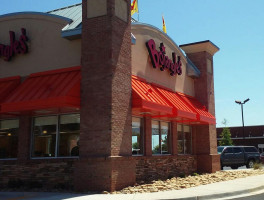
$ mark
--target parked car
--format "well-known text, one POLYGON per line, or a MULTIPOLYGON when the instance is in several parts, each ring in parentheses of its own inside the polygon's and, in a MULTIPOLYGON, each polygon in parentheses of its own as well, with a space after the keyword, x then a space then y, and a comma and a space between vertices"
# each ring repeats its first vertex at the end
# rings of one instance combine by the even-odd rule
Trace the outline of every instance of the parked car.
POLYGON ((260 160, 264 165, 264 152, 260 154, 260 160))
POLYGON ((220 154, 221 154, 225 147, 229 147, 227 146, 218 146, 217 149, 217 153, 220 154))
POLYGON ((260 154, 255 146, 219 146, 218 148, 218 152, 220 152, 221 156, 220 155, 221 169, 225 166, 231 167, 232 169, 236 169, 241 166, 246 165, 247 168, 252 168, 255 162, 259 162, 260 160, 260 154))

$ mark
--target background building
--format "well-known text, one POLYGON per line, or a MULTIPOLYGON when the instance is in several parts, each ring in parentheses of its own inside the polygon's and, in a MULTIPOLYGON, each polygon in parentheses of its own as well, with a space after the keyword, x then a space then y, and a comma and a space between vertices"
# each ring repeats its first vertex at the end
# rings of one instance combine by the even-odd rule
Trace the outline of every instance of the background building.
MULTIPOLYGON (((233 141, 234 145, 241 145, 254 146, 259 149, 260 152, 263 152, 264 148, 264 126, 260 125, 256 126, 245 126, 244 129, 244 136, 243 133, 243 127, 229 127, 231 134, 231 138, 233 141)), ((219 128, 217 128, 217 136, 218 144, 221 139, 220 135, 222 132, 223 128, 221 127, 219 128)))

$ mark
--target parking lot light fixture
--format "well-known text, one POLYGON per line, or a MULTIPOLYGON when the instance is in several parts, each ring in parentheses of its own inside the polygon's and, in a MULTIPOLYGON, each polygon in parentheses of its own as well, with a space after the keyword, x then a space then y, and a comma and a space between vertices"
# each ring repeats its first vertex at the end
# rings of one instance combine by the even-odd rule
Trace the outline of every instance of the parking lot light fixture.
POLYGON ((243 105, 251 99, 248 98, 242 102, 238 100, 234 100, 236 101, 234 102, 240 105, 241 105, 242 120, 243 130, 243 142, 245 145, 245 140, 244 142, 245 138, 244 129, 244 122, 243 109, 243 105))

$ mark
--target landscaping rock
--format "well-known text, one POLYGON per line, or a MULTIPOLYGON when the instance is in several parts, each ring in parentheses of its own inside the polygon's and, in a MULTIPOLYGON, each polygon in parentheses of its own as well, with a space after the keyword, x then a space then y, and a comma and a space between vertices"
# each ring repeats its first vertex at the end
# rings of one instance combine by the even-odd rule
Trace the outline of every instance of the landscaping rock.
POLYGON ((140 182, 134 185, 136 186, 132 187, 129 187, 125 188, 120 191, 111 192, 114 194, 121 193, 126 194, 131 193, 129 194, 138 193, 150 193, 162 191, 174 190, 178 190, 196 186, 209 184, 218 182, 231 180, 239 178, 243 178, 249 176, 259 175, 264 174, 264 170, 260 169, 255 170, 251 169, 253 170, 247 170, 225 171, 219 171, 215 173, 209 174, 205 174, 192 176, 188 176, 184 178, 174 177, 170 179, 168 179, 164 181, 159 180, 155 181, 152 181, 152 183, 144 184, 144 182, 140 182))

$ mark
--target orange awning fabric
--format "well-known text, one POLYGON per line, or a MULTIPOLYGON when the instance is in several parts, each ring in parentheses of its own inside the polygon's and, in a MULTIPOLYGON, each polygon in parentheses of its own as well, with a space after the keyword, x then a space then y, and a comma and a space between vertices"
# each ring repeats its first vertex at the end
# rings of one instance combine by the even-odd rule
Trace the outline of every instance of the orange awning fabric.
POLYGON ((146 80, 132 75, 132 114, 144 116, 148 115, 154 118, 158 118, 166 120, 171 120, 183 123, 196 124, 216 124, 216 118, 206 110, 205 106, 200 103, 196 98, 180 93, 178 93, 153 83, 147 83, 146 80))
POLYGON ((176 118, 176 121, 191 121, 196 120, 196 114, 177 93, 165 88, 152 84, 152 85, 161 95, 165 99, 173 106, 173 116, 170 117, 176 118))
MULTIPOLYGON (((21 81, 21 77, 19 76, 16 76, 12 77, 4 78, 0 79, 0 103, 4 102, 4 100, 8 98, 12 93, 19 85, 21 81)), ((2 111, 0 106, 0 108, 0 114, 2 111)))
POLYGON ((21 77, 19 76, 13 76, 15 77, 4 78, 0 79, 0 102, 3 102, 14 90, 15 89, 18 87, 21 81, 21 77))
POLYGON ((179 94, 192 109, 197 112, 197 121, 202 124, 216 124, 216 120, 214 116, 210 113, 209 113, 204 105, 195 98, 181 93, 179 93, 179 94))
POLYGON ((39 110, 54 108, 61 108, 65 107, 70 108, 80 108, 80 82, 81 78, 80 67, 72 67, 68 68, 55 70, 37 73, 32 74, 3 102, 1 106, 3 112, 10 113, 14 112, 14 113, 26 111, 39 110))
POLYGON ((132 77, 132 113, 136 115, 148 115, 152 116, 157 115, 169 115, 173 114, 173 108, 152 86, 143 79, 133 76, 132 77))

